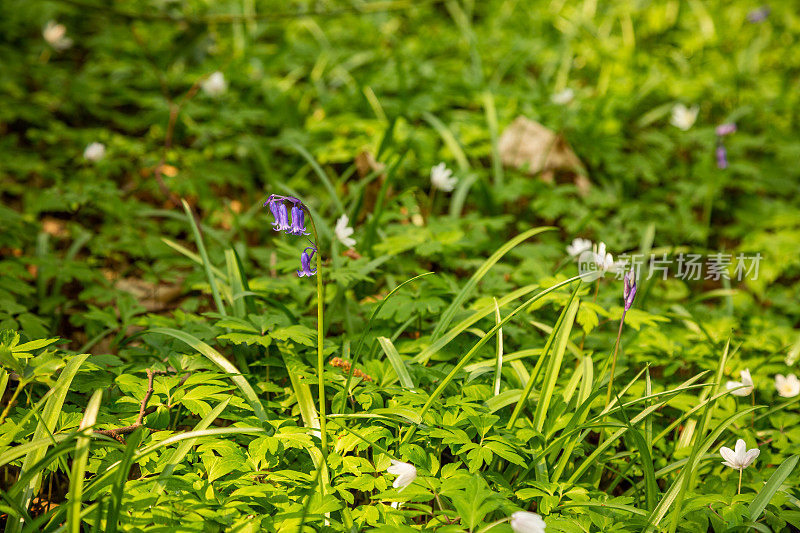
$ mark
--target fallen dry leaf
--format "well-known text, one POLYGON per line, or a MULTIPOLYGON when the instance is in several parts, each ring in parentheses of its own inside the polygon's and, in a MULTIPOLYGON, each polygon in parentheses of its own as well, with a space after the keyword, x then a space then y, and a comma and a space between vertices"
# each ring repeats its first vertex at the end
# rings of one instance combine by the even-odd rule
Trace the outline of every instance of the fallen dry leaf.
POLYGON ((163 309, 166 305, 178 298, 182 292, 182 288, 180 284, 173 285, 152 283, 138 278, 122 278, 117 280, 114 284, 116 288, 131 294, 137 299, 138 303, 144 307, 147 311, 154 311, 163 309))
POLYGON ((47 217, 42 220, 42 230, 46 233, 54 237, 63 237, 67 236, 69 232, 66 229, 64 221, 55 218, 47 217))
POLYGON ((558 134, 539 123, 519 115, 505 130, 501 136, 498 144, 501 160, 504 165, 520 169, 524 168, 530 175, 540 174, 547 181, 553 181, 555 171, 568 171, 576 174, 576 183, 579 187, 580 192, 584 193, 589 183, 586 177, 583 165, 562 135, 558 134), (578 182, 577 176, 583 176, 582 181, 578 182))

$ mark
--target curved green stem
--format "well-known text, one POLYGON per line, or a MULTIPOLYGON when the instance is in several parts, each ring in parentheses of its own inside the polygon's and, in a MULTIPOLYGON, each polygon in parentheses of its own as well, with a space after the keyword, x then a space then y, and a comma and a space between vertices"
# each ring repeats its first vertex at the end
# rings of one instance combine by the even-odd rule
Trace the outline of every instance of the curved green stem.
POLYGON ((624 309, 621 319, 617 337, 612 358, 611 368, 607 390, 607 394, 606 398, 605 407, 607 408, 611 400, 612 390, 617 358, 618 350, 620 342, 623 325, 626 311, 624 309))
POLYGON ((323 325, 324 289, 322 277, 322 263, 317 231, 313 218, 310 213, 308 213, 314 240, 314 245, 316 249, 316 257, 317 299, 317 362, 320 428, 321 440, 321 446, 324 460, 327 460, 326 408, 326 403, 324 373, 324 355, 323 350, 324 332, 323 325))

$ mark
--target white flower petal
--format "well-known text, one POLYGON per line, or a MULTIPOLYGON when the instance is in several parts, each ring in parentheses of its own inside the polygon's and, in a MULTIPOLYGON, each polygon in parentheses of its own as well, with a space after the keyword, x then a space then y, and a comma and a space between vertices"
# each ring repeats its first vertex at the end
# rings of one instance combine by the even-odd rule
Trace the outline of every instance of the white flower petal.
POLYGON ((413 465, 392 459, 391 464, 387 469, 387 472, 398 476, 393 483, 393 487, 401 490, 411 484, 417 478, 417 470, 413 465))
POLYGON ((545 533, 546 525, 544 521, 538 514, 524 511, 518 511, 511 515, 510 525, 515 533, 545 533))
POLYGON ((735 468, 732 464, 735 463, 736 457, 735 452, 731 449, 727 447, 723 447, 719 450, 721 455, 726 462, 727 463, 722 463, 735 468))
POLYGON ((751 465, 760 454, 760 450, 757 448, 751 449, 746 452, 742 466, 745 468, 751 465))

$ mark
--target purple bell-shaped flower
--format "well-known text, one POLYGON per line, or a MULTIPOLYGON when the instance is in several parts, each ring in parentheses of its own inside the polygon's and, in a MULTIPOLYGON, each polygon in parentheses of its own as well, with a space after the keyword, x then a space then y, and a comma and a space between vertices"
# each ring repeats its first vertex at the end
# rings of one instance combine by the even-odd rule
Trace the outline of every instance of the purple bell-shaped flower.
POLYGON ((306 247, 301 254, 301 270, 296 270, 299 277, 313 276, 316 272, 316 269, 312 269, 310 265, 312 259, 316 250, 312 247, 306 247), (312 250, 309 255, 308 250, 312 250))

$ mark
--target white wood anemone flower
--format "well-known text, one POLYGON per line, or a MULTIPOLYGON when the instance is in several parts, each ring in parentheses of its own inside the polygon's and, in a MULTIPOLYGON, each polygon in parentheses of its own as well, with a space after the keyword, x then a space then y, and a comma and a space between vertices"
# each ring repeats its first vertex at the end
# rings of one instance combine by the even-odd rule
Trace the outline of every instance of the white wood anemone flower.
POLYGON ((747 396, 753 392, 754 386, 749 369, 745 369, 740 372, 741 381, 727 381, 726 386, 727 390, 732 390, 731 394, 742 397, 747 396))
POLYGON ((741 493, 741 483, 743 470, 752 464, 759 455, 760 451, 757 447, 748 450, 744 439, 738 439, 733 450, 726 447, 720 447, 720 453, 724 460, 722 464, 739 471, 739 476, 737 494, 741 493))
POLYGON ((105 157, 106 149, 104 144, 97 142, 93 142, 86 146, 84 151, 83 156, 87 161, 96 162, 101 160, 105 157))
POLYGON ((541 516, 535 513, 524 511, 519 511, 511 514, 510 525, 515 533, 545 533, 546 524, 545 523, 541 516))
POLYGON ((775 385, 778 393, 781 397, 790 398, 797 396, 800 392, 800 380, 796 375, 792 374, 785 376, 778 374, 775 377, 775 385))
POLYGON ((592 241, 588 239, 579 238, 575 238, 570 245, 568 245, 566 249, 568 254, 572 257, 575 258, 584 252, 592 249, 593 245, 592 241))
POLYGON ((43 37, 47 43, 51 45, 56 51, 62 51, 71 47, 73 43, 72 39, 68 38, 66 35, 67 30, 64 25, 52 20, 46 24, 43 30, 43 37))
POLYGON ((210 75, 207 79, 202 82, 201 86, 204 92, 213 97, 218 97, 225 93, 228 85, 223 73, 218 70, 210 75))
POLYGON ((391 474, 394 474, 398 476, 394 481, 392 486, 398 489, 398 493, 411 484, 417 478, 417 470, 413 465, 392 459, 391 464, 386 471, 391 474))
POLYGON ((335 235, 340 242, 349 248, 353 248, 356 244, 356 241, 351 236, 354 232, 353 228, 349 226, 349 217, 344 213, 337 221, 334 230, 335 235))
POLYGON ((551 100, 554 104, 561 105, 566 105, 572 102, 574 99, 575 94, 573 89, 569 88, 565 88, 565 89, 559 92, 552 95, 551 100))
POLYGON ((688 107, 680 102, 672 107, 671 114, 670 123, 683 131, 689 130, 694 124, 697 118, 699 112, 699 108, 697 105, 690 107, 688 107))
POLYGON ((746 442, 742 439, 738 439, 733 450, 724 446, 720 448, 720 453, 724 460, 722 464, 737 470, 742 470, 751 465, 760 454, 759 448, 747 449, 746 442))
POLYGON ((452 171, 446 167, 446 163, 442 162, 431 168, 430 178, 432 186, 443 191, 448 192, 452 191, 459 180, 452 176, 452 171))

